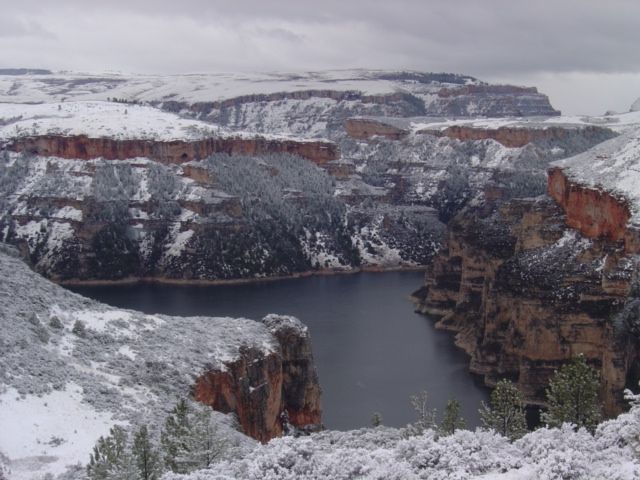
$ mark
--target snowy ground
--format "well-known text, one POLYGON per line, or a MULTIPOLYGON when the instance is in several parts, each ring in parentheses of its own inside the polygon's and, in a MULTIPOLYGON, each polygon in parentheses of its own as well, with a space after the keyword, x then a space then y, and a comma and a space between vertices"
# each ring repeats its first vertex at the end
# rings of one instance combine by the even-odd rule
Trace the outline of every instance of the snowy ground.
MULTIPOLYGON (((93 138, 110 138, 122 140, 152 140, 161 141, 184 140, 198 140, 215 137, 254 138, 258 136, 254 133, 231 131, 217 125, 196 120, 186 119, 174 114, 149 106, 101 101, 67 101, 37 104, 17 103, 0 103, 0 143, 15 138, 31 136, 51 135, 72 136, 84 135, 93 138)), ((289 135, 259 134, 261 138, 291 140, 289 135)))
MULTIPOLYGON (((89 453, 96 440, 114 424, 133 425, 142 421, 157 425, 179 397, 187 395, 194 380, 205 368, 225 368, 224 363, 237 358, 243 346, 255 347, 267 353, 277 348, 277 342, 263 323, 245 319, 193 317, 189 318, 146 315, 137 312, 118 310, 71 293, 49 282, 27 268, 22 261, 0 251, 0 349, 0 459, 7 458, 12 480, 40 479, 47 473, 60 474, 70 465, 87 462, 89 453), (77 329, 80 321, 84 326, 83 332, 77 329)), ((249 446, 253 442, 231 429, 228 416, 218 414, 220 424, 236 442, 249 446)))
MULTIPOLYGON (((109 98, 122 98, 141 101, 165 101, 172 100, 189 102, 216 101, 250 95, 311 90, 360 91, 368 95, 392 94, 403 88, 428 92, 439 90, 443 84, 439 83, 431 86, 409 81, 401 82, 379 78, 380 74, 391 73, 372 70, 337 70, 333 71, 294 73, 235 73, 168 75, 161 76, 122 74, 55 73, 51 75, 0 76, 0 102, 49 102, 67 99, 84 100, 105 100, 109 98)), ((479 83, 468 76, 460 80, 469 83, 479 83)))

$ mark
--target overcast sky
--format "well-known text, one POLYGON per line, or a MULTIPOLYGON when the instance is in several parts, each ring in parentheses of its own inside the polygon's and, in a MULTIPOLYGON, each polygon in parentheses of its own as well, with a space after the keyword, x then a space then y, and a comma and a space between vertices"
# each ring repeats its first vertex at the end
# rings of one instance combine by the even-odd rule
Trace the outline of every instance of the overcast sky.
POLYGON ((484 80, 536 86, 551 97, 552 104, 566 113, 600 114, 609 109, 625 111, 640 94, 640 0, 625 0, 247 0, 0 0, 0 67, 39 67, 59 70, 164 73, 242 71, 294 71, 362 67, 456 72, 472 75, 484 80))

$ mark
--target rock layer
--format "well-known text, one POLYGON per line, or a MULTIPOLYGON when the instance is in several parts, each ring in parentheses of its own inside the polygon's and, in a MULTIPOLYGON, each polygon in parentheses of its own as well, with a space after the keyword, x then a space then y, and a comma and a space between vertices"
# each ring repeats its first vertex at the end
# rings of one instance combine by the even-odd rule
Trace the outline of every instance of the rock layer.
POLYGON ((286 153, 300 156, 320 165, 339 158, 339 151, 334 143, 320 140, 314 141, 300 141, 281 139, 270 139, 262 137, 243 138, 239 137, 210 138, 191 141, 182 140, 164 141, 118 139, 104 138, 92 138, 85 136, 63 136, 47 135, 41 136, 16 138, 9 143, 8 149, 17 152, 24 152, 44 156, 54 156, 69 159, 85 160, 99 158, 110 160, 122 160, 140 157, 149 158, 165 164, 179 164, 206 158, 215 153, 224 153, 232 155, 245 155, 256 156, 279 153, 286 153))
POLYGON ((489 205, 465 210, 450 223, 446 248, 436 258, 426 278, 426 286, 419 292, 421 312, 439 316, 438 327, 456 332, 456 343, 471 356, 470 371, 482 375, 488 385, 493 385, 501 378, 509 378, 516 382, 530 404, 544 404, 546 387, 553 372, 566 361, 577 354, 583 354, 589 363, 600 372, 602 381, 601 394, 606 414, 617 413, 624 404, 622 394, 627 378, 637 359, 637 341, 614 328, 613 318, 621 312, 628 301, 634 279, 634 259, 604 239, 587 240, 565 226, 562 210, 551 199, 541 197, 534 200, 515 200, 498 207, 489 205))
MULTIPOLYGON (((543 141, 554 142, 562 141, 565 138, 575 134, 574 129, 561 126, 557 127, 546 127, 542 128, 528 127, 514 127, 484 128, 459 125, 449 127, 442 130, 432 130, 428 129, 419 131, 416 133, 427 133, 440 137, 444 136, 463 141, 493 139, 505 146, 511 148, 517 148, 522 147, 530 143, 543 141)), ((601 127, 583 127, 584 132, 580 133, 586 137, 594 136, 600 134, 603 130, 601 127)))
POLYGON ((576 229, 588 238, 605 238, 613 242, 618 242, 624 245, 625 251, 629 253, 640 253, 640 231, 634 226, 629 223, 631 216, 630 206, 626 199, 601 189, 583 185, 571 180, 562 169, 557 167, 549 170, 548 177, 548 193, 561 207, 566 215, 565 220, 568 226, 576 229))

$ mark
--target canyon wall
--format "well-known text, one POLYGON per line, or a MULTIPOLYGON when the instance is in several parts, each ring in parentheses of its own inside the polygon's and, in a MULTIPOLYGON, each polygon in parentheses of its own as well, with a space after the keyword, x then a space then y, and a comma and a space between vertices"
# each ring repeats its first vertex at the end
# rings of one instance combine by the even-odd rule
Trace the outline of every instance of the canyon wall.
POLYGON ((548 173, 548 193, 562 208, 566 216, 566 224, 590 238, 605 238, 613 242, 624 242, 626 252, 633 253, 640 252, 637 236, 637 231, 629 225, 631 214, 628 202, 623 198, 603 190, 583 185, 573 181, 559 168, 551 168, 548 173))
POLYGON ((635 338, 615 327, 613 320, 628 302, 634 279, 635 260, 606 239, 586 239, 566 226, 562 209, 546 196, 533 199, 513 200, 500 206, 487 204, 465 210, 450 223, 446 247, 436 258, 426 277, 426 285, 416 294, 421 312, 440 317, 436 326, 456 333, 456 344, 469 354, 471 371, 483 376, 487 385, 494 385, 500 378, 508 378, 517 383, 528 403, 544 405, 546 387, 555 370, 574 355, 583 354, 590 365, 600 371, 602 382, 601 396, 606 414, 618 413, 624 406, 623 391, 637 358, 638 347, 635 338))
POLYGON ((321 428, 320 388, 311 350, 311 341, 306 327, 293 317, 269 315, 262 321, 279 342, 279 351, 266 354, 261 350, 253 348, 242 349, 240 359, 225 364, 225 370, 210 370, 197 379, 194 388, 194 399, 219 411, 235 413, 244 433, 262 442, 266 442, 283 433, 282 413, 286 411, 291 425, 300 428, 321 428))
POLYGON ((9 143, 7 147, 10 151, 31 153, 37 155, 86 160, 96 158, 103 158, 107 160, 123 160, 138 157, 149 158, 165 164, 178 164, 206 158, 215 153, 225 153, 231 155, 245 155, 256 156, 280 153, 286 153, 300 156, 320 165, 339 158, 339 151, 334 143, 320 140, 312 141, 301 141, 282 139, 271 139, 257 136, 252 138, 232 137, 208 138, 200 140, 182 140, 162 141, 137 139, 133 140, 104 138, 93 138, 82 136, 45 135, 41 136, 16 138, 9 143))
POLYGON ((399 140, 407 136, 409 133, 408 131, 383 122, 372 119, 350 118, 345 121, 345 130, 350 137, 357 139, 366 140, 374 136, 380 136, 392 140, 399 140))
MULTIPOLYGON (((463 141, 492 139, 509 148, 519 148, 533 142, 554 142, 563 141, 565 138, 575 134, 576 128, 563 126, 553 127, 509 127, 487 128, 459 125, 448 127, 442 130, 429 129, 421 130, 415 133, 425 133, 441 137, 445 136, 451 138, 463 141)), ((607 129, 599 127, 588 126, 580 128, 580 135, 587 137, 594 136, 607 129)))

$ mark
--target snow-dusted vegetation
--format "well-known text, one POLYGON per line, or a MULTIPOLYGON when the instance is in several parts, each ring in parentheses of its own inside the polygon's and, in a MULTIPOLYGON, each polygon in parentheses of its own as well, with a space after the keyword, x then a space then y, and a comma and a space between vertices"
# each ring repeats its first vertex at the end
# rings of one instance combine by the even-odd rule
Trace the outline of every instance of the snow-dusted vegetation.
POLYGON ((578 480, 604 479, 631 480, 640 477, 640 463, 636 452, 639 409, 635 407, 630 413, 603 424, 593 436, 584 429, 576 431, 568 424, 558 429, 540 429, 512 443, 508 439, 490 431, 479 430, 475 432, 460 430, 449 436, 438 436, 432 429, 419 436, 407 436, 404 430, 381 427, 344 432, 327 431, 304 438, 287 437, 271 441, 268 445, 259 446, 243 459, 219 463, 209 469, 186 475, 165 475, 165 480, 262 479, 276 480, 291 479, 397 479, 462 480, 473 479, 496 480, 578 480))
MULTIPOLYGON (((225 369, 225 363, 237 358, 241 349, 251 347, 267 354, 277 349, 277 342, 266 326, 253 320, 222 318, 180 318, 118 310, 71 293, 47 281, 31 270, 3 246, 0 255, 0 349, 0 459, 4 458, 13 480, 41 478, 47 473, 61 474, 71 465, 86 463, 94 442, 114 424, 133 427, 141 423, 160 424, 177 399, 188 394, 195 378, 207 369, 225 369)), ((251 440, 236 432, 232 418, 215 413, 216 423, 231 443, 239 446, 251 444, 251 440)))

